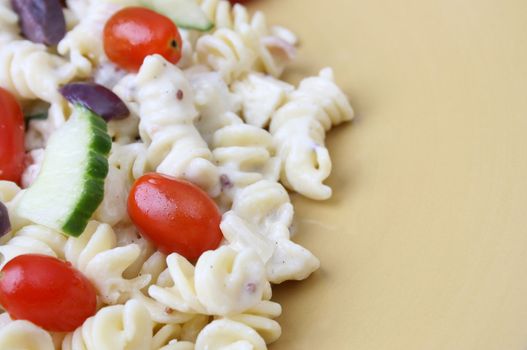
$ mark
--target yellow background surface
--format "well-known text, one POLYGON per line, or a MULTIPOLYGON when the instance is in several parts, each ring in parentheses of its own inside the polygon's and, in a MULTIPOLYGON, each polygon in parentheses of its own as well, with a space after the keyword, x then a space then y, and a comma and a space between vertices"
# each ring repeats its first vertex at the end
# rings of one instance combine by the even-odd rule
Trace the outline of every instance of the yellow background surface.
POLYGON ((336 129, 328 135, 328 144, 334 160, 334 171, 328 182, 335 189, 332 200, 318 203, 295 196, 297 240, 320 257, 323 268, 306 281, 277 287, 274 298, 283 304, 283 337, 270 348, 274 350, 319 349, 390 350, 507 350, 527 348, 527 119, 527 0, 323 0, 257 0, 249 7, 265 10, 270 22, 284 24, 298 33, 302 41, 299 57, 288 77, 294 81, 327 65, 334 68, 338 82, 349 95, 358 116, 353 123, 336 129))

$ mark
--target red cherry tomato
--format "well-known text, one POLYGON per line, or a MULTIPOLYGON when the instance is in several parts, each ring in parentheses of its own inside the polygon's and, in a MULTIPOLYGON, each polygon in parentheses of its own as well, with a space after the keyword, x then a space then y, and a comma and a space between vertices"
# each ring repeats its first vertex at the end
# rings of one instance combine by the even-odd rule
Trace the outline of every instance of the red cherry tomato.
POLYGON ((24 143, 24 118, 19 104, 11 93, 0 87, 0 180, 6 180, 19 182, 24 166, 23 166, 25 150, 24 143))
POLYGON ((74 330, 78 327, 89 317, 96 313, 96 291, 88 279, 69 264, 53 257, 35 254, 19 255, 7 263, 0 273, 0 303, 13 319, 20 319, 27 320, 49 331, 64 332, 69 332, 74 330))
POLYGON ((196 261, 203 252, 217 248, 222 240, 222 234, 219 227, 221 216, 216 204, 211 200, 205 192, 191 183, 157 173, 151 173, 143 176, 134 183, 128 198, 128 212, 132 220, 143 236, 152 241, 160 251, 166 254, 177 252, 191 261, 196 261))
POLYGON ((180 60, 181 56, 182 41, 177 27, 171 20, 164 16, 147 8, 135 7, 129 7, 119 11, 112 16, 107 22, 104 29, 104 49, 108 58, 121 67, 128 70, 137 71, 140 67, 145 57, 154 54, 159 54, 170 62, 175 64, 180 60))

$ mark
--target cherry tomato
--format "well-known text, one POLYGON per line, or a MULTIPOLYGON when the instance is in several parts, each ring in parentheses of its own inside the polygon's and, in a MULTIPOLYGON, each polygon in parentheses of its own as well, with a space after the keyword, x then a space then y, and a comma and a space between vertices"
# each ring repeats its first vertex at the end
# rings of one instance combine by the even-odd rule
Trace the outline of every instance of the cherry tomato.
POLYGON ((25 151, 24 144, 24 118, 19 104, 10 92, 0 87, 0 180, 6 180, 13 181, 18 183, 24 168, 23 164, 25 151))
POLYGON ((137 71, 140 67, 145 57, 154 54, 159 54, 172 63, 177 63, 181 57, 182 40, 177 27, 170 19, 158 13, 146 8, 136 7, 129 7, 121 10, 114 14, 107 22, 104 29, 104 49, 108 58, 121 67, 128 70, 137 71))
POLYGON ((27 320, 49 331, 64 332, 69 332, 74 330, 78 327, 89 317, 96 313, 96 291, 88 279, 69 264, 56 258, 44 255, 35 254, 19 255, 7 263, 0 273, 0 303, 13 319, 20 319, 27 320))
POLYGON ((192 183, 157 173, 150 173, 141 177, 134 183, 128 198, 128 214, 143 236, 152 241, 160 251, 166 254, 177 252, 191 261, 197 260, 202 253, 208 250, 216 249, 222 239, 222 234, 219 227, 221 216, 216 204, 210 199, 206 193, 192 183))

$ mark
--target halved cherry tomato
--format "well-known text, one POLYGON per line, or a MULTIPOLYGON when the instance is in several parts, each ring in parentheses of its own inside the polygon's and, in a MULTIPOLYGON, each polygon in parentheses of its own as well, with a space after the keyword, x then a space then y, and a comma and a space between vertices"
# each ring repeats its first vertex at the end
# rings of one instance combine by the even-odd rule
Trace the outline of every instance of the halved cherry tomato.
POLYGON ((0 88, 0 180, 7 180, 19 183, 24 166, 24 156, 25 152, 24 141, 24 118, 19 104, 13 95, 7 90, 0 88))
POLYGON ((133 71, 137 71, 140 67, 145 57, 154 54, 159 54, 172 63, 177 63, 181 57, 182 42, 180 34, 175 24, 168 18, 158 13, 146 8, 136 7, 129 7, 121 10, 114 14, 107 22, 104 29, 104 49, 108 58, 118 65, 122 68, 133 71))
POLYGON ((96 291, 88 279, 70 264, 50 256, 35 254, 19 255, 7 263, 0 273, 0 303, 8 312, 13 319, 20 319, 27 320, 49 331, 64 332, 71 332, 81 325, 85 320, 96 312, 96 291))
POLYGON ((182 255, 191 261, 196 261, 203 252, 217 248, 222 240, 222 234, 219 227, 221 216, 216 205, 203 190, 189 182, 156 173, 150 173, 141 177, 134 183, 128 198, 128 213, 142 235, 153 242, 161 252, 168 254, 176 252, 182 255))

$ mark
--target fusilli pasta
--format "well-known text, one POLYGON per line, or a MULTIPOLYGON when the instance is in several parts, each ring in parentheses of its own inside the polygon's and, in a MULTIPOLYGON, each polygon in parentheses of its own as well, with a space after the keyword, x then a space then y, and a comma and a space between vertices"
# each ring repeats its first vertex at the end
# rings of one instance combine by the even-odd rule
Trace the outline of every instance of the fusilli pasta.
POLYGON ((0 349, 25 350, 55 350, 53 340, 50 334, 41 328, 25 320, 16 320, 0 326, 0 349))
POLYGON ((219 177, 217 169, 211 162, 212 154, 193 123, 199 114, 194 106, 192 91, 190 85, 180 70, 158 55, 153 55, 146 58, 135 79, 135 100, 139 106, 139 114, 141 119, 139 129, 141 137, 148 147, 147 158, 150 166, 160 173, 184 178, 200 186, 213 196, 217 195, 219 191, 219 177))
POLYGON ((226 319, 221 320, 216 320, 207 325, 199 335, 196 342, 195 349, 198 350, 211 350, 234 349, 267 350, 265 340, 253 329, 242 323, 226 319))
POLYGON ((3 45, 0 54, 0 85, 12 93, 18 99, 22 101, 32 100, 37 98, 51 103, 61 99, 58 89, 59 86, 71 80, 75 75, 75 68, 61 57, 48 52, 47 53, 45 45, 38 44, 25 40, 16 40, 3 45))
POLYGON ((138 276, 130 279, 123 277, 124 272, 141 254, 138 244, 130 244, 123 246, 117 246, 117 238, 110 225, 91 221, 84 232, 78 237, 69 237, 65 247, 65 258, 89 278, 97 289, 101 301, 106 304, 122 303, 131 297, 134 291, 143 288, 151 280, 149 275, 138 276))
POLYGON ((221 247, 214 251, 205 252, 199 259, 195 268, 183 257, 175 253, 168 256, 167 263, 173 285, 168 287, 162 287, 154 285, 149 288, 149 295, 159 302, 177 311, 189 313, 197 313, 215 315, 228 315, 242 312, 260 301, 266 287, 265 272, 264 266, 256 253, 250 250, 245 250, 239 253, 228 247, 221 247))
POLYGON ((270 127, 271 132, 275 138, 278 149, 278 153, 282 159, 282 169, 281 180, 287 187, 300 193, 310 198, 320 200, 329 198, 332 192, 330 188, 322 183, 329 176, 332 166, 328 151, 324 144, 325 132, 333 126, 353 118, 353 111, 345 95, 334 82, 333 74, 331 69, 327 68, 322 70, 318 77, 311 77, 303 80, 297 90, 290 94, 288 102, 273 115, 270 127))
POLYGON ((96 315, 87 319, 81 327, 66 336, 62 345, 62 350, 139 350, 152 349, 153 335, 153 323, 147 309, 137 301, 131 300, 124 305, 114 305, 105 307, 98 311, 96 315))
POLYGON ((225 237, 236 249, 241 250, 251 248, 258 252, 262 260, 266 263, 267 277, 272 283, 279 283, 290 279, 300 280, 306 278, 319 267, 320 263, 316 257, 306 249, 291 241, 289 229, 292 223, 293 215, 293 208, 286 190, 278 183, 267 180, 261 180, 251 185, 246 187, 237 194, 234 200, 232 209, 224 215, 222 222, 220 226, 225 237))

